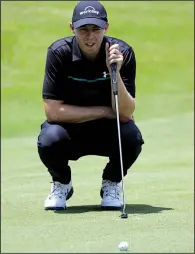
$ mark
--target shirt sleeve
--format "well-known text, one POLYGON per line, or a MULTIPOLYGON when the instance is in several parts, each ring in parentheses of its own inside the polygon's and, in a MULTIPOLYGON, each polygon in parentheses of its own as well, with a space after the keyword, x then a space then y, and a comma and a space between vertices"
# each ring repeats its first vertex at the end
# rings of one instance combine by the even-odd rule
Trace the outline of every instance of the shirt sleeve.
POLYGON ((123 64, 121 68, 121 77, 127 90, 131 95, 134 99, 135 97, 136 90, 135 88, 136 68, 136 61, 135 54, 132 48, 131 49, 127 49, 123 52, 123 64))
POLYGON ((45 71, 44 79, 43 83, 42 96, 43 99, 47 99, 62 100, 62 93, 61 88, 62 90, 63 74, 63 67, 62 62, 60 58, 57 54, 58 53, 54 52, 51 48, 48 48, 46 60, 45 71))

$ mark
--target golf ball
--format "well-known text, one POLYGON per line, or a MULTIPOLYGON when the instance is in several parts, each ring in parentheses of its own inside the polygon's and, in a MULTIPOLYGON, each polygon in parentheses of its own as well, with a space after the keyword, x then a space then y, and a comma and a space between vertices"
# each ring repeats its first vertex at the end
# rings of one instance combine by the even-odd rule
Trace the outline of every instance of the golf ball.
POLYGON ((122 251, 127 251, 128 250, 128 246, 129 246, 128 242, 124 241, 121 241, 118 246, 118 248, 122 251))

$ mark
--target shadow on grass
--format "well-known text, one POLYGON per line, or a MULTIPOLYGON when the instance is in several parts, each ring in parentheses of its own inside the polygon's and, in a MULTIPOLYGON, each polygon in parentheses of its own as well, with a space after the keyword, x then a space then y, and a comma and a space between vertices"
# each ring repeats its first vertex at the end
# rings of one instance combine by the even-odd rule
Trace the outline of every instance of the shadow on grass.
MULTIPOLYGON (((159 207, 143 204, 127 204, 126 207, 126 213, 129 214, 146 214, 157 213, 161 213, 162 211, 173 210, 173 208, 159 207)), ((76 213, 76 214, 80 213, 93 212, 102 212, 111 210, 112 211, 120 211, 120 209, 102 209, 100 205, 85 205, 81 206, 71 206, 69 207, 65 210, 58 210, 54 211, 55 213, 62 214, 66 214, 70 213, 72 214, 76 213)))

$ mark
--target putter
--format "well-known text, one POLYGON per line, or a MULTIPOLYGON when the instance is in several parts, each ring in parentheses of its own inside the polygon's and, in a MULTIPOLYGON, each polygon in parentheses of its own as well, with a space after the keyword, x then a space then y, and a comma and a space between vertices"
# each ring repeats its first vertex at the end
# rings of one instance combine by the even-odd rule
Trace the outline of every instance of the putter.
POLYGON ((118 138, 119 144, 119 149, 120 161, 121 169, 122 183, 123 201, 123 207, 121 216, 122 220, 124 218, 128 218, 128 216, 126 212, 125 211, 126 207, 125 202, 125 195, 124 180, 124 176, 123 163, 122 154, 121 137, 120 126, 119 115, 118 98, 118 87, 116 73, 116 67, 117 67, 116 63, 113 63, 111 64, 112 88, 115 100, 116 115, 117 119, 118 138))

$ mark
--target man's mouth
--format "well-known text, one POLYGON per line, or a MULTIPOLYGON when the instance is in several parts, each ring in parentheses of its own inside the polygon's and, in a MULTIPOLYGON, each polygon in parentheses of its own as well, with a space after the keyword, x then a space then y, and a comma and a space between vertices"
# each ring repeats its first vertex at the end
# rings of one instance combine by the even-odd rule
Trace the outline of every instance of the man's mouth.
POLYGON ((86 43, 85 45, 88 47, 92 47, 96 44, 94 43, 86 43))

